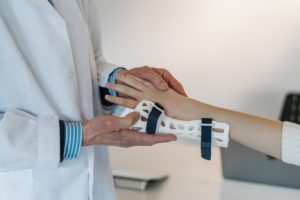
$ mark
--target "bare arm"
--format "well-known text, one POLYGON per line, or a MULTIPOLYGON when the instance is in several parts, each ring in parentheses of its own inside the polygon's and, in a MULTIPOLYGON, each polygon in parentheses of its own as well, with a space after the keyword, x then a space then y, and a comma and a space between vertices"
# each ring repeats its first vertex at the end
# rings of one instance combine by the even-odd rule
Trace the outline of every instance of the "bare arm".
POLYGON ((195 112, 197 112, 199 117, 210 117, 217 121, 225 122, 230 125, 230 138, 235 141, 248 147, 258 151, 266 154, 271 155, 277 158, 281 158, 281 153, 282 123, 279 121, 272 120, 248 114, 220 108, 199 102, 196 110, 195 108, 195 112))
POLYGON ((138 102, 144 99, 150 100, 161 104, 164 108, 167 115, 178 119, 189 120, 202 119, 200 118, 209 117, 217 121, 225 122, 230 125, 230 135, 231 139, 248 147, 263 153, 273 156, 277 158, 281 158, 281 147, 282 127, 282 123, 278 121, 263 118, 244 113, 234 111, 217 107, 203 103, 181 95, 170 89, 166 91, 159 91, 156 89, 148 82, 129 75, 118 76, 119 80, 127 84, 129 86, 114 84, 109 84, 106 86, 130 97, 133 99, 126 99, 118 97, 105 96, 108 101, 132 108, 136 106, 138 102))

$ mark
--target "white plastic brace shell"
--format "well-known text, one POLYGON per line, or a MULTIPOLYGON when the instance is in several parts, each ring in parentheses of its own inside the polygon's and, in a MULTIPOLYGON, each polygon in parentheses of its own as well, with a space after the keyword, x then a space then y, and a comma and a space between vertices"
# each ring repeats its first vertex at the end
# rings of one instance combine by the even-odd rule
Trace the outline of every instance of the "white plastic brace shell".
MULTIPOLYGON (((166 133, 170 133, 174 134, 178 136, 184 137, 199 141, 201 138, 201 120, 197 120, 187 121, 179 120, 166 116, 163 110, 150 101, 144 100, 139 103, 134 110, 140 114, 140 118, 132 127, 132 129, 142 132, 146 132, 147 119, 153 107, 155 107, 162 112, 157 122, 156 132, 163 134, 166 133)), ((214 121, 212 123, 212 145, 227 148, 229 141, 229 125, 225 123, 222 123, 214 121)))

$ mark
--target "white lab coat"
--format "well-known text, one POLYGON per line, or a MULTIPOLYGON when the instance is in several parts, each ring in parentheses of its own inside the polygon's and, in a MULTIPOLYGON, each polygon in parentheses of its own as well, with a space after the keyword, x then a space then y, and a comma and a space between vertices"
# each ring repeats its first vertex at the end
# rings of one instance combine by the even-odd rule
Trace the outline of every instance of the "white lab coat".
POLYGON ((100 36, 98 6, 98 0, 54 0, 56 10, 45 0, 0 0, 0 111, 6 112, 2 120, 0 116, 0 199, 23 200, 114 200, 115 196, 107 149, 106 146, 82 147, 80 155, 76 160, 66 161, 59 163, 59 130, 58 119, 77 121, 91 118, 95 115, 101 114, 101 106, 99 98, 97 72, 103 84, 107 80, 107 76, 115 66, 106 63, 102 57, 100 45, 100 36))

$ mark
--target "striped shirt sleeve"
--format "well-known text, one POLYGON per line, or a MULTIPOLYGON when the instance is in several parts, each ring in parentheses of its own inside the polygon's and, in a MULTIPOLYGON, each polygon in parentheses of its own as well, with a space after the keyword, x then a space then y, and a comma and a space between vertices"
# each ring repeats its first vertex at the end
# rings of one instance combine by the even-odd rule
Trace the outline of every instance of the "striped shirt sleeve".
POLYGON ((79 122, 65 122, 64 125, 64 138, 63 136, 64 141, 62 156, 62 161, 65 160, 72 160, 77 158, 80 153, 81 146, 82 142, 82 138, 83 128, 81 123, 79 122))

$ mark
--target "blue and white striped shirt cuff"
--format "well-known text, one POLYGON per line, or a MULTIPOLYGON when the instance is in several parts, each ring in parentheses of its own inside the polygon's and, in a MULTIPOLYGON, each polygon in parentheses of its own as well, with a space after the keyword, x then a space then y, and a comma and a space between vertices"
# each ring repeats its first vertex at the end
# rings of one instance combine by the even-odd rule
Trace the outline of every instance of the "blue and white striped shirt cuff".
POLYGON ((78 122, 65 122, 65 136, 64 141, 65 139, 63 155, 63 160, 71 160, 77 158, 80 152, 82 141, 82 137, 83 131, 82 124, 78 122))
MULTIPOLYGON (((116 82, 116 75, 119 71, 126 70, 126 68, 120 67, 119 67, 115 69, 110 73, 108 80, 109 83, 111 83, 115 84, 116 82)), ((113 96, 117 96, 117 94, 115 90, 110 89, 108 90, 110 95, 113 96)))

